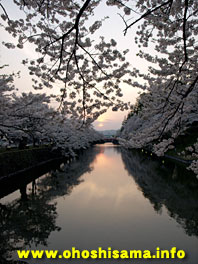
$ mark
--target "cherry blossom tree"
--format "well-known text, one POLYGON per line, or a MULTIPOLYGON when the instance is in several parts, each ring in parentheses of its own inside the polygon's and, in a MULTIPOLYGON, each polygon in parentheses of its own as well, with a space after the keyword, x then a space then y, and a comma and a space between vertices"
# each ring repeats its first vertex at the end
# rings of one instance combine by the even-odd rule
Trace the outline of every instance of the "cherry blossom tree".
MULTIPOLYGON (((143 74, 136 70, 136 74, 145 80, 144 86, 140 83, 133 84, 147 91, 147 93, 142 95, 138 100, 137 105, 142 105, 138 112, 135 106, 131 116, 125 124, 121 136, 125 139, 122 143, 134 148, 147 147, 161 157, 169 149, 175 149, 174 143, 176 138, 184 133, 187 129, 198 121, 198 89, 197 58, 198 54, 197 37, 198 29, 197 22, 198 2, 188 0, 180 1, 169 1, 137 1, 137 5, 141 13, 138 19, 129 24, 123 19, 125 23, 125 34, 136 23, 142 21, 136 36, 136 41, 140 49, 138 56, 150 62, 149 73, 143 74), (154 51, 153 55, 147 52, 147 48, 152 44, 154 51)), ((196 141, 192 146, 192 159, 195 159, 190 167, 197 173, 197 158, 196 141)))
POLYGON ((24 146, 29 140, 34 146, 36 142, 46 143, 51 145, 53 149, 59 149, 63 155, 75 155, 77 150, 80 149, 89 147, 91 143, 95 142, 102 137, 99 133, 94 130, 91 125, 83 126, 83 121, 73 117, 66 117, 65 113, 61 113, 49 106, 51 98, 43 94, 23 93, 19 95, 13 92, 15 91, 13 84, 13 76, 0 75, 0 84, 0 128, 0 136, 6 138, 8 142, 24 142, 24 146))
MULTIPOLYGON (((8 112, 10 111, 11 105, 11 94, 13 93, 14 87, 13 83, 14 79, 14 75, 9 75, 1 74, 0 77, 0 137, 3 138, 7 139, 9 142, 9 138, 7 135, 7 129, 10 127, 6 126, 5 121, 7 120, 8 116, 8 112)), ((0 70, 1 70, 7 65, 5 65, 1 67, 0 70)))
MULTIPOLYGON (((174 140, 190 126, 197 121, 198 76, 197 72, 198 50, 197 40, 198 28, 197 24, 198 2, 191 0, 139 0, 133 1, 105 0, 106 6, 116 6, 120 12, 119 17, 123 23, 124 34, 130 34, 130 29, 135 25, 139 26, 135 36, 135 41, 140 49, 137 55, 149 64, 148 72, 142 73, 137 68, 131 68, 125 57, 127 50, 122 52, 118 50, 116 40, 106 41, 103 35, 99 40, 94 39, 94 34, 102 26, 106 18, 89 22, 96 9, 103 2, 99 0, 73 1, 70 0, 52 1, 40 0, 36 1, 30 0, 13 0, 20 10, 24 11, 24 17, 16 20, 11 19, 7 11, 1 3, 3 21, 6 30, 18 40, 18 44, 4 43, 9 48, 22 48, 28 40, 40 55, 38 60, 24 60, 23 64, 27 64, 33 79, 35 89, 41 89, 45 87, 51 88, 58 82, 62 84, 60 101, 60 113, 68 114, 70 119, 83 120, 83 124, 89 124, 110 107, 114 110, 125 110, 130 107, 130 103, 125 103, 120 100, 122 96, 121 88, 123 83, 146 90, 146 93, 138 100, 141 105, 141 111, 134 113, 125 125, 125 143, 131 147, 151 146, 152 151, 162 156, 169 149, 174 147, 174 140)), ((191 166, 196 167, 196 161, 191 166)))
MULTIPOLYGON (((63 107, 73 115, 73 110, 85 119, 95 119, 109 107, 113 107, 113 110, 122 109, 127 109, 129 105, 123 103, 119 98, 122 94, 121 87, 122 81, 149 91, 161 83, 167 92, 167 97, 164 103, 164 109, 171 99, 172 91, 177 90, 181 99, 175 112, 183 110, 183 103, 196 85, 198 78, 194 70, 197 62, 196 34, 198 29, 196 25, 197 3, 191 0, 162 1, 158 0, 139 0, 132 2, 128 0, 123 1, 115 0, 107 0, 106 5, 115 6, 125 14, 120 14, 124 24, 124 34, 129 33, 130 28, 135 24, 140 23, 135 39, 140 48, 148 46, 151 39, 158 55, 152 55, 140 50, 139 56, 159 66, 149 68, 150 74, 140 74, 137 69, 131 70, 125 59, 126 50, 122 53, 116 49, 116 41, 112 39, 107 43, 102 36, 99 41, 94 41, 92 36, 102 26, 105 19, 95 21, 89 25, 88 21, 101 1, 88 0, 84 1, 51 1, 13 0, 20 10, 24 10, 24 18, 16 20, 11 19, 1 3, 3 13, 1 17, 5 22, 5 29, 14 37, 18 39, 17 47, 22 49, 26 41, 31 42, 41 57, 35 61, 24 60, 24 64, 28 64, 30 72, 33 76, 35 90, 45 87, 52 87, 56 81, 63 82, 61 102, 63 107), (143 77, 146 81, 145 85, 136 82, 132 82, 127 75, 143 77), (137 17, 131 21, 126 18, 133 14, 137 17), (73 103, 69 102, 71 98, 73 103)), ((173 110, 164 126, 163 131, 174 114, 173 110)), ((9 49, 16 46, 11 43, 4 43, 9 49)))
POLYGON ((128 109, 129 103, 124 103, 118 98, 122 97, 121 87, 121 83, 128 80, 129 68, 129 63, 125 61, 125 56, 127 50, 120 52, 116 47, 117 44, 115 40, 106 41, 104 37, 100 37, 98 41, 94 41, 94 32, 101 27, 104 19, 92 23, 88 23, 89 17, 93 15, 95 9, 101 1, 93 1, 89 0, 85 1, 46 1, 40 0, 35 2, 30 0, 27 1, 15 0, 13 1, 19 8, 24 11, 25 17, 17 20, 12 20, 9 16, 2 4, 2 9, 4 12, 1 17, 5 22, 5 29, 14 37, 18 39, 18 44, 8 43, 3 43, 9 48, 23 48, 24 44, 28 41, 33 44, 40 57, 36 60, 24 60, 23 63, 28 65, 31 75, 33 75, 33 88, 38 89, 45 87, 52 88, 57 82, 63 87, 60 89, 61 95, 59 99, 61 107, 71 114, 76 113, 79 117, 84 119, 84 122, 97 119, 99 115, 103 113, 110 107, 114 110, 121 109, 123 110, 128 109))

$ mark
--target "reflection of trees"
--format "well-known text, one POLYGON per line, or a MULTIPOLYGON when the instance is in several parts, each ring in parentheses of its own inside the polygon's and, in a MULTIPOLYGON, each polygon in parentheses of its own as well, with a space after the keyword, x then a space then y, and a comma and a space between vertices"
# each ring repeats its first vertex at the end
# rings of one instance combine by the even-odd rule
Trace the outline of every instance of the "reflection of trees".
POLYGON ((1 258, 7 260, 12 252, 16 251, 16 249, 24 247, 29 246, 33 243, 37 246, 38 244, 45 245, 47 244, 47 239, 52 231, 57 231, 61 229, 56 226, 56 203, 48 204, 48 201, 42 197, 38 196, 32 196, 32 197, 28 195, 28 199, 24 201, 18 199, 6 205, 1 205, 1 212, 0 219, 1 227, 0 238, 1 242, 0 251, 1 258))
POLYGON ((56 204, 52 199, 65 195, 69 195, 71 192, 73 187, 81 182, 80 177, 83 174, 90 171, 91 169, 90 165, 93 161, 97 152, 95 148, 83 152, 77 159, 70 164, 62 164, 59 170, 53 171, 48 173, 39 179, 32 182, 32 188, 26 192, 26 187, 21 186, 21 192, 23 199, 18 199, 6 204, 0 204, 0 257, 1 255, 0 263, 14 263, 10 260, 12 259, 11 254, 18 249, 22 249, 27 246, 30 247, 33 243, 35 246, 42 245, 46 246, 49 235, 53 231, 59 231, 60 229, 56 224, 56 219, 57 215, 56 208, 56 204))
POLYGON ((80 154, 76 160, 69 164, 68 163, 62 164, 61 165, 59 170, 54 171, 50 173, 51 177, 44 177, 37 181, 37 191, 39 195, 45 197, 49 200, 55 199, 56 198, 60 196, 69 195, 74 187, 82 182, 82 179, 80 179, 80 176, 87 172, 90 172, 92 169, 91 164, 95 158, 95 157, 99 150, 98 148, 91 148, 85 151, 84 151, 80 154))
POLYGON ((134 151, 128 151, 124 149, 120 149, 122 157, 125 167, 128 172, 134 179, 138 185, 141 189, 144 196, 149 199, 154 208, 159 213, 163 205, 168 209, 169 215, 175 219, 184 229, 188 235, 193 235, 198 236, 198 195, 197 190, 198 184, 196 179, 190 177, 187 172, 183 169, 172 165, 167 168, 159 162, 152 160, 138 152, 134 151))

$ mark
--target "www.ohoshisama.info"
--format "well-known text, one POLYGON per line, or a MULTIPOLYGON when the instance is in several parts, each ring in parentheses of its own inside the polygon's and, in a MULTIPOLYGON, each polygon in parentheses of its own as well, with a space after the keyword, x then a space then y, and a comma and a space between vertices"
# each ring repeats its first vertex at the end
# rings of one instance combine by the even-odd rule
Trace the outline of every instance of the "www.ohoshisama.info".
POLYGON ((173 247, 168 250, 166 249, 161 249, 157 247, 154 253, 149 250, 133 250, 135 249, 127 250, 121 250, 113 249, 109 246, 106 250, 101 247, 96 248, 98 249, 88 250, 80 250, 72 246, 71 250, 65 250, 61 252, 57 250, 17 250, 17 254, 19 259, 32 259, 30 258, 37 259, 92 259, 96 259, 94 260, 101 259, 139 259, 183 259, 186 257, 186 253, 184 250, 173 247))

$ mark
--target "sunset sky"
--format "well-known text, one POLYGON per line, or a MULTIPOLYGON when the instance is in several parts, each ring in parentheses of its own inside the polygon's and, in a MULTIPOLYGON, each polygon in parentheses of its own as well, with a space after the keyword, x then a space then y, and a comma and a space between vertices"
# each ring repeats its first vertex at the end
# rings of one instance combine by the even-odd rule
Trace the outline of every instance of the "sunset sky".
MULTIPOLYGON (((126 37, 123 33, 124 24, 118 14, 118 9, 116 8, 108 7, 104 4, 99 6, 96 10, 97 15, 93 17, 94 19, 110 16, 104 23, 102 27, 94 36, 96 39, 101 35, 105 36, 106 39, 110 39, 112 38, 116 40, 118 45, 118 48, 122 50, 129 49, 130 51, 127 55, 127 60, 131 63, 132 67, 136 67, 140 69, 144 72, 147 70, 147 63, 136 56, 138 49, 137 45, 134 43, 134 39, 136 28, 130 29, 126 37)), ((28 42, 22 50, 18 49, 10 50, 6 48, 1 44, 0 47, 0 65, 8 64, 9 66, 3 69, 4 73, 20 72, 21 79, 16 79, 15 83, 20 92, 26 92, 33 91, 31 80, 31 78, 26 67, 21 64, 21 61, 26 58, 33 59, 39 55, 35 53, 33 48, 28 42)), ((126 116, 128 112, 112 112, 111 110, 99 117, 97 121, 94 123, 94 127, 98 130, 119 129, 123 120, 124 116, 126 116)), ((129 101, 134 103, 138 95, 139 90, 135 88, 126 85, 122 87, 124 96, 123 97, 124 101, 129 101)), ((12 2, 12 0, 3 0, 1 2, 5 7, 10 18, 14 19, 21 14, 20 13, 12 2)), ((12 37, 1 28, 0 29, 0 40, 6 42, 13 41, 12 37)), ((59 87, 56 91, 56 86, 53 90, 47 91, 42 90, 41 92, 52 93, 59 93, 59 87)), ((89 18, 92 20, 93 18, 89 18)))

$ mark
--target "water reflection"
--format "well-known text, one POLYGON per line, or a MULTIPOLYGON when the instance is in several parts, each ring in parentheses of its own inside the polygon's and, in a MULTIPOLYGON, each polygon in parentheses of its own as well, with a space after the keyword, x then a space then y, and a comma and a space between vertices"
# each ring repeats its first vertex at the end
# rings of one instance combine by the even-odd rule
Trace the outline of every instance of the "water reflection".
MULTIPOLYGON (((12 259, 12 253, 16 253, 16 249, 23 249, 34 245, 35 247, 39 246, 47 246, 49 235, 54 231, 61 231, 60 227, 56 225, 57 211, 57 203, 51 200, 58 197, 70 194, 73 188, 81 182, 80 177, 83 173, 90 172, 92 169, 90 165, 94 159, 97 152, 95 149, 90 149, 79 156, 77 160, 73 161, 70 165, 66 164, 62 164, 58 170, 49 172, 39 179, 35 180, 29 185, 24 184, 20 186, 20 193, 18 192, 15 199, 9 202, 5 199, 0 200, 0 226, 0 263, 14 263, 12 259)), ((6 199, 9 201, 9 197, 6 199)))
MULTIPOLYGON (((75 247, 81 250, 86 249, 91 250, 99 247, 116 249, 120 250, 141 249, 155 250, 157 246, 164 249, 169 249, 174 246, 185 250, 190 257, 181 263, 192 264, 197 264, 197 222, 197 183, 191 180, 187 181, 179 175, 179 169, 175 168, 168 169, 159 163, 142 156, 135 152, 130 152, 109 144, 104 144, 85 151, 75 162, 69 164, 62 164, 59 169, 48 173, 27 186, 21 186, 20 191, 1 200, 0 213, 0 242, 0 255, 7 261, 17 247, 29 249, 57 249, 61 251, 75 247)), ((147 260, 135 261, 125 260, 84 260, 80 259, 65 261, 57 259, 49 262, 64 264, 69 262, 77 264, 91 263, 109 263, 113 264, 120 263, 157 263, 154 261, 148 262, 147 260)), ((159 260, 157 264, 165 264, 167 260, 159 260)), ((33 259, 28 259, 28 263, 36 263, 33 259)), ((174 264, 182 262, 174 259, 174 264)), ((47 263, 45 259, 38 263, 47 263)))
POLYGON ((55 171, 50 172, 50 177, 44 177, 40 179, 37 183, 37 190, 36 192, 39 196, 44 197, 49 201, 50 201, 58 197, 63 197, 70 194, 75 186, 80 184, 83 180, 84 179, 80 179, 81 175, 91 172, 93 168, 92 163, 99 150, 92 148, 81 153, 77 159, 71 163, 69 163, 61 164, 60 169, 55 171))
POLYGON ((48 201, 42 197, 38 195, 30 196, 29 194, 27 202, 20 199, 8 204, 4 205, 0 205, 0 221, 1 225, 0 230, 0 239, 1 243, 0 250, 1 259, 2 263, 10 258, 13 251, 17 251, 15 250, 18 249, 29 246, 32 244, 39 245, 47 245, 47 240, 49 236, 52 231, 58 231, 61 229, 55 224, 57 215, 56 210, 56 203, 48 204, 48 201))
POLYGON ((144 195, 151 203, 156 212, 160 213, 163 206, 165 206, 168 211, 169 216, 175 219, 184 229, 188 235, 198 236, 198 191, 197 193, 198 185, 198 181, 183 168, 178 166, 179 165, 168 164, 168 167, 163 165, 159 162, 153 160, 147 156, 144 156, 140 153, 136 151, 128 151, 121 148, 117 150, 121 153, 125 168, 131 176, 132 176, 144 195))

